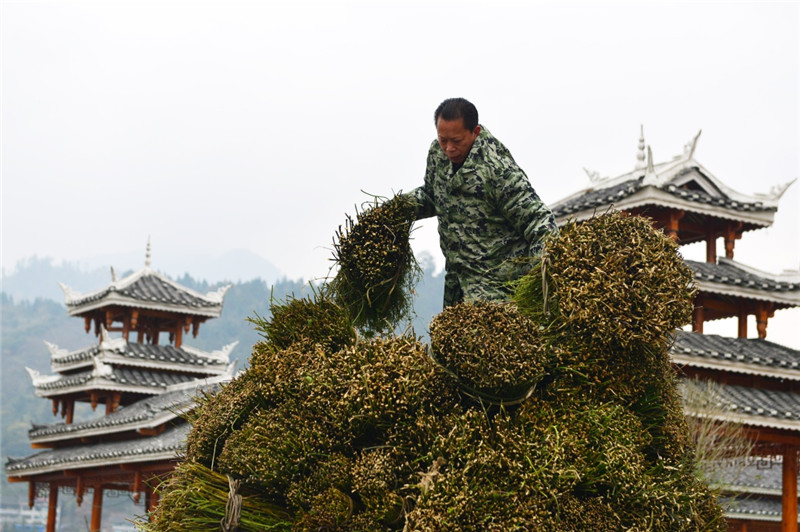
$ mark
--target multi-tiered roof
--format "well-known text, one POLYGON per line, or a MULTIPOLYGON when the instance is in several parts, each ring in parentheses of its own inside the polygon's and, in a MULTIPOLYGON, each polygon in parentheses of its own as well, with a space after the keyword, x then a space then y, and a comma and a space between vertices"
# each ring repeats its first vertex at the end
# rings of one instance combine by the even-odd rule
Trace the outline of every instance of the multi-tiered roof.
POLYGON ((52 399, 54 415, 61 413, 63 423, 33 426, 29 433, 32 447, 45 450, 21 459, 8 459, 6 470, 10 481, 29 482, 29 502, 32 506, 37 491, 49 490, 48 530, 55 530, 57 494, 65 489, 74 492, 80 505, 87 490, 93 491, 91 530, 99 530, 103 491, 111 490, 132 492, 136 502, 144 492, 148 509, 156 504, 153 481, 172 471, 183 450, 189 426, 182 415, 192 409, 199 394, 214 392, 222 381, 230 379, 233 371, 229 358, 235 343, 208 353, 183 344, 183 334, 192 331, 196 337, 200 323, 221 314, 223 298, 228 287, 203 295, 178 284, 150 268, 149 257, 144 268, 118 281, 113 273, 110 285, 90 293, 81 295, 63 285, 69 315, 84 318, 87 332, 93 329, 99 340, 97 344, 71 352, 49 343, 52 373, 48 375, 29 369, 36 396, 52 399), (105 404, 105 416, 79 421, 75 419, 76 403, 88 403, 94 410, 99 403, 105 404))
POLYGON ((730 493, 750 495, 747 502, 728 511, 732 531, 758 525, 758 530, 773 530, 771 522, 782 521, 783 531, 797 531, 797 455, 800 448, 800 351, 766 341, 768 320, 778 310, 800 306, 800 270, 773 274, 734 261, 735 242, 746 232, 771 226, 781 197, 791 183, 773 187, 769 193, 749 195, 738 192, 725 185, 694 158, 699 132, 680 156, 655 165, 641 135, 635 170, 614 178, 601 178, 596 172, 588 172, 592 185, 551 206, 559 224, 572 220, 583 220, 612 208, 648 217, 681 245, 702 242, 706 243, 706 262, 685 261, 693 271, 697 292, 691 332, 679 331, 671 350, 672 361, 686 379, 694 378, 714 382, 712 403, 715 408, 695 407, 687 411, 688 415, 744 426, 746 435, 755 443, 754 454, 770 457, 768 461, 781 471, 769 473, 783 482, 766 493, 744 473, 741 480, 729 479, 722 487, 730 493), (736 317, 738 324, 735 338, 702 334, 705 321, 736 317), (748 316, 755 316, 757 339, 747 328, 748 316), (723 240, 724 257, 717 257, 717 241, 723 240))

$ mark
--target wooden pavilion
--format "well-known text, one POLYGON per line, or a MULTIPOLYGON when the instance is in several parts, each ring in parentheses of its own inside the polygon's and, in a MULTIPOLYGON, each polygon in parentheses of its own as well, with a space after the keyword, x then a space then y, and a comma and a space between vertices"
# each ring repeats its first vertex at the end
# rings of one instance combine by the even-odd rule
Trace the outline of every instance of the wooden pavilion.
POLYGON ((610 208, 648 217, 681 245, 705 241, 706 262, 686 261, 694 273, 698 293, 695 297, 692 332, 678 332, 670 353, 681 378, 715 382, 714 409, 687 409, 687 415, 743 426, 754 445, 755 463, 767 463, 780 469, 779 483, 771 472, 772 483, 768 489, 760 487, 753 474, 743 473, 740 479, 729 479, 720 487, 737 502, 729 506, 726 514, 731 532, 798 532, 798 451, 800 447, 800 351, 766 341, 768 321, 777 310, 800 306, 800 271, 773 275, 734 261, 735 244, 746 232, 770 227, 782 195, 791 183, 774 187, 769 194, 745 195, 726 186, 694 158, 699 134, 686 145, 682 154, 664 163, 654 164, 649 146, 646 151, 642 132, 634 171, 615 178, 600 178, 597 173, 588 172, 592 185, 551 206, 559 224, 587 219, 610 208), (736 317, 738 325, 735 338, 702 334, 705 321, 736 317), (757 338, 752 338, 747 326, 748 316, 755 316, 757 338), (725 257, 718 257, 717 243, 721 238, 725 257))
POLYGON ((182 414, 193 408, 198 394, 216 391, 220 383, 231 378, 234 366, 228 362, 235 343, 213 352, 206 352, 183 345, 183 334, 191 331, 196 337, 200 323, 221 314, 224 295, 228 287, 203 295, 175 283, 149 267, 149 246, 145 268, 117 281, 112 271, 112 282, 102 289, 83 295, 63 286, 69 315, 84 318, 87 333, 93 329, 99 341, 96 345, 71 352, 50 344, 52 375, 43 375, 29 369, 36 396, 52 400, 54 415, 61 415, 64 422, 34 427, 28 432, 32 447, 41 451, 20 459, 7 459, 6 472, 11 482, 28 482, 29 504, 32 508, 37 494, 48 495, 47 532, 55 531, 59 492, 73 493, 80 506, 87 492, 92 492, 90 532, 100 531, 104 491, 130 492, 135 503, 143 493, 148 511, 158 503, 153 487, 174 469, 184 450, 186 436, 190 429, 182 414), (98 404, 105 405, 105 416, 82 420, 75 419, 76 403, 88 403, 94 411, 98 404))

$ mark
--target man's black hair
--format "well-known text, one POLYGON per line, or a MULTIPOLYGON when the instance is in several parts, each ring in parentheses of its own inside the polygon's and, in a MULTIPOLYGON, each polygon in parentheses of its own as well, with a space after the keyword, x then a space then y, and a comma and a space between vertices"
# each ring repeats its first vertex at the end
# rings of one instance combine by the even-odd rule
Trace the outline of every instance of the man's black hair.
POLYGON ((463 123, 466 129, 473 131, 478 125, 478 112, 476 106, 464 98, 451 98, 443 101, 437 108, 434 115, 434 125, 438 123, 439 118, 449 121, 454 120, 463 119, 463 123))

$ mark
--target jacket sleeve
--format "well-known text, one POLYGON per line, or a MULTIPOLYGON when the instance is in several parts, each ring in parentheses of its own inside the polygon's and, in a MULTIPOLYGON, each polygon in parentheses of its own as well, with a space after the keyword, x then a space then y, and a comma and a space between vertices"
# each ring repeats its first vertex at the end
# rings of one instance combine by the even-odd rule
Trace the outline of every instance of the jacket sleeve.
POLYGON ((423 186, 416 188, 405 194, 416 206, 416 220, 427 218, 436 215, 436 210, 433 198, 433 184, 435 173, 435 166, 433 162, 433 157, 436 140, 429 150, 427 159, 425 176, 423 186))
POLYGON ((529 244, 529 255, 534 256, 541 255, 545 239, 550 233, 557 232, 557 227, 553 214, 536 193, 524 172, 517 167, 508 167, 504 172, 499 181, 494 188, 495 203, 500 212, 518 233, 523 235, 525 239, 529 244))

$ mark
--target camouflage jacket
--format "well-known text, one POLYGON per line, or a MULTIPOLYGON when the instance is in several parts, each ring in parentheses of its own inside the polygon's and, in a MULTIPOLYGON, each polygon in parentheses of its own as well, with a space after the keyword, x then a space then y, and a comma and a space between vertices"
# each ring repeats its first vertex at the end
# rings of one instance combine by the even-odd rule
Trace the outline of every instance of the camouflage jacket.
POLYGON ((544 237, 550 232, 557 230, 553 215, 540 199, 506 147, 483 127, 461 168, 453 175, 451 163, 436 140, 432 143, 428 155, 424 185, 407 193, 417 204, 416 218, 421 219, 437 215, 441 248, 446 260, 446 267, 444 305, 449 306, 461 300, 506 300, 511 292, 507 283, 525 273, 525 269, 508 260, 517 257, 541 255, 544 237))

